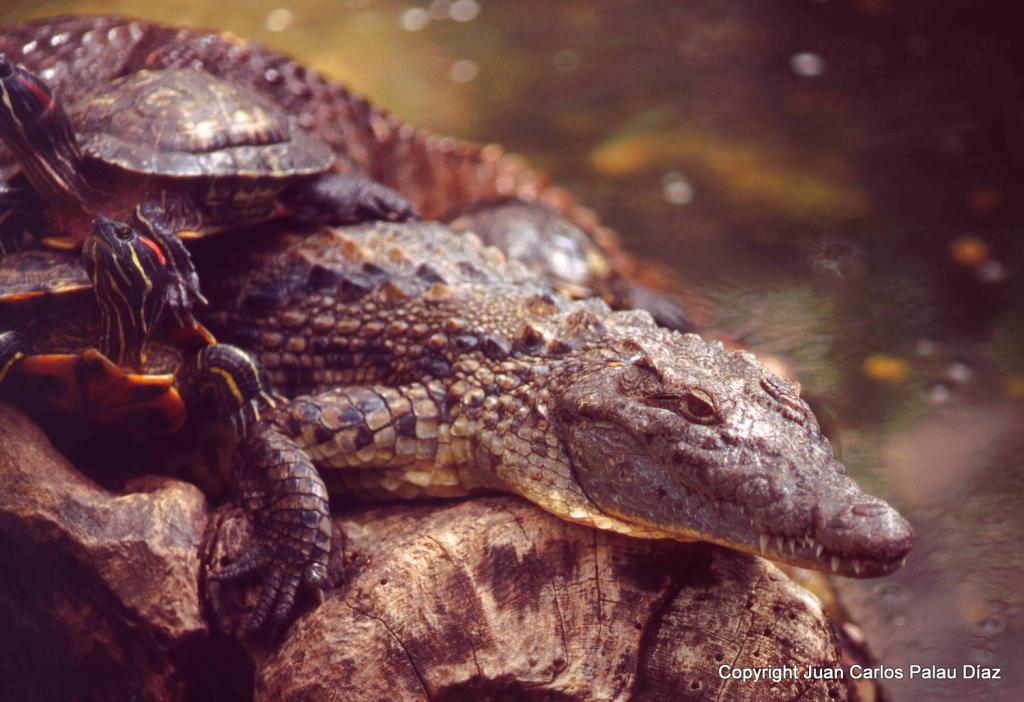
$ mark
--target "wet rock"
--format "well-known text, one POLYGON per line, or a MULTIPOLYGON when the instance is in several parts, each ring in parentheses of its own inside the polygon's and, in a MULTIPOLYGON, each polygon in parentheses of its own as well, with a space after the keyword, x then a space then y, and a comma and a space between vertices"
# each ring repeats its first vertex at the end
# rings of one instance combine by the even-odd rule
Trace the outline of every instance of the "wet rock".
POLYGON ((22 700, 119 699, 181 700, 190 684, 181 670, 207 631, 199 609, 198 551, 206 521, 205 500, 194 486, 167 479, 147 479, 134 485, 135 492, 119 496, 99 487, 70 466, 33 423, 4 403, 0 403, 0 573, 0 621, 5 631, 0 639, 0 699, 22 700))
MULTIPOLYGON (((308 610, 276 645, 249 643, 256 670, 257 700, 515 700, 847 699, 841 681, 740 682, 721 678, 718 667, 839 666, 834 637, 816 599, 763 560, 708 545, 637 540, 567 524, 515 498, 497 497, 431 505, 401 505, 335 517, 336 533, 346 533, 348 584, 328 593, 325 604, 308 610)), ((215 558, 241 554, 248 536, 235 513, 222 520, 215 558)), ((244 621, 235 586, 214 589, 218 625, 232 631, 244 621)))

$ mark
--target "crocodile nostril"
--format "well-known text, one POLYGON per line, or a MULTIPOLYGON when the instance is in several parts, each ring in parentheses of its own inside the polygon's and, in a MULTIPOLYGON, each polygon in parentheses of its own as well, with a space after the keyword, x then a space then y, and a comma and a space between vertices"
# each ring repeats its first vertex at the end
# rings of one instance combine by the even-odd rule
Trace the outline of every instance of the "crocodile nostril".
POLYGON ((883 503, 875 502, 868 502, 856 505, 851 509, 852 514, 861 517, 875 517, 891 511, 891 507, 883 503))

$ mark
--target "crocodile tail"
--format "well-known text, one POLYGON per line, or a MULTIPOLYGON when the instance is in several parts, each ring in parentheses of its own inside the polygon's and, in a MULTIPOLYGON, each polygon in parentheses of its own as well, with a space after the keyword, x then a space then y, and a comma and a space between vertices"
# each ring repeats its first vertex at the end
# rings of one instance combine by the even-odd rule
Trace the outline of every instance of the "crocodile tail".
MULTIPOLYGON (((68 100, 120 75, 146 68, 199 67, 217 76, 251 86, 294 115, 300 125, 330 145, 339 154, 342 168, 367 176, 402 193, 424 217, 447 222, 477 206, 509 198, 541 203, 555 210, 588 233, 607 256, 611 267, 630 278, 638 274, 637 263, 622 250, 617 235, 601 224, 593 212, 578 205, 566 191, 553 185, 524 159, 495 145, 482 146, 451 137, 434 135, 403 122, 349 90, 292 59, 226 32, 218 33, 160 25, 147 20, 100 15, 54 17, 22 23, 0 32, 0 51, 35 70, 52 67, 52 78, 68 100)), ((4 164, 5 150, 0 149, 0 171, 4 164)))
MULTIPOLYGON (((215 75, 248 84, 297 117, 299 124, 332 147, 348 171, 362 174, 401 193, 425 219, 449 222, 473 209, 509 199, 541 204, 554 210, 587 233, 607 258, 618 279, 635 280, 654 290, 667 290, 672 277, 664 267, 628 256, 615 232, 601 223, 593 211, 578 204, 565 189, 551 185, 547 177, 518 154, 507 153, 499 144, 480 145, 449 136, 436 135, 404 122, 355 93, 290 58, 227 33, 199 33, 193 30, 151 26, 137 53, 143 67, 178 67, 199 65, 215 75)), ((630 306, 630 291, 624 290, 597 290, 603 297, 630 306)))

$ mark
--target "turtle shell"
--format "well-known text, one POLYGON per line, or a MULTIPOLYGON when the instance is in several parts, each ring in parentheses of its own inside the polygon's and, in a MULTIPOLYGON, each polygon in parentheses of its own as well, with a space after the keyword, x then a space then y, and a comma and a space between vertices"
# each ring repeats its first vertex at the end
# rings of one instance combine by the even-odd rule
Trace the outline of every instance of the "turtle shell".
POLYGON ((134 373, 113 363, 95 349, 88 348, 76 353, 46 353, 24 357, 8 381, 18 397, 27 397, 27 409, 37 407, 46 411, 57 410, 66 414, 79 417, 101 427, 116 427, 119 431, 142 437, 170 434, 181 428, 187 416, 185 404, 176 386, 175 373, 134 373))
POLYGON ((177 388, 177 375, 181 366, 183 350, 213 342, 213 338, 203 327, 177 329, 149 346, 143 372, 135 372, 112 363, 92 346, 98 325, 92 286, 78 253, 49 250, 28 250, 0 258, 0 331, 8 331, 12 326, 23 334, 29 347, 28 354, 4 380, 3 391, 27 410, 56 411, 85 419, 100 426, 113 427, 142 437, 176 432, 186 418, 186 406, 177 388))
POLYGON ((77 253, 51 250, 28 250, 0 258, 0 303, 7 305, 49 296, 69 295, 91 291, 92 285, 77 253))
POLYGON ((113 80, 108 88, 74 105, 70 116, 85 154, 129 172, 153 176, 184 178, 236 177, 270 179, 317 175, 328 171, 336 159, 329 147, 293 125, 280 108, 248 87, 222 80, 198 69, 167 69, 154 71, 142 70, 113 80))

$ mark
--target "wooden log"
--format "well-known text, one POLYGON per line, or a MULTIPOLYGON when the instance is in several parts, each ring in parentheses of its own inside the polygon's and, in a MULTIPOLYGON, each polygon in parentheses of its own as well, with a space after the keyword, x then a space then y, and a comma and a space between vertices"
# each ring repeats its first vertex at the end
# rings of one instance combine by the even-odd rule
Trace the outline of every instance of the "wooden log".
MULTIPOLYGON (((336 537, 346 534, 348 583, 329 593, 325 603, 302 616, 279 645, 253 645, 259 700, 745 700, 835 700, 848 698, 842 680, 738 681, 721 675, 722 669, 798 667, 833 668, 841 665, 832 632, 817 600, 764 560, 709 545, 633 539, 565 523, 514 497, 490 497, 425 505, 404 504, 349 513, 335 518, 336 537)), ((220 527, 230 556, 237 556, 246 544, 234 513, 220 527)), ((234 630, 244 621, 244 613, 218 596, 219 625, 234 630)))
POLYGON ((252 536, 243 514, 229 506, 209 514, 203 496, 190 484, 154 476, 130 481, 122 495, 99 487, 68 464, 34 424, 0 402, 0 619, 6 626, 0 641, 0 699, 39 700, 438 700, 846 700, 843 682, 825 680, 741 681, 722 676, 723 669, 839 666, 834 636, 817 600, 766 561, 712 546, 632 539, 565 523, 511 496, 347 509, 335 517, 336 547, 331 569, 336 585, 319 606, 308 597, 299 619, 278 640, 226 637, 243 623, 257 589, 251 585, 203 583, 204 563, 237 556, 252 536))

